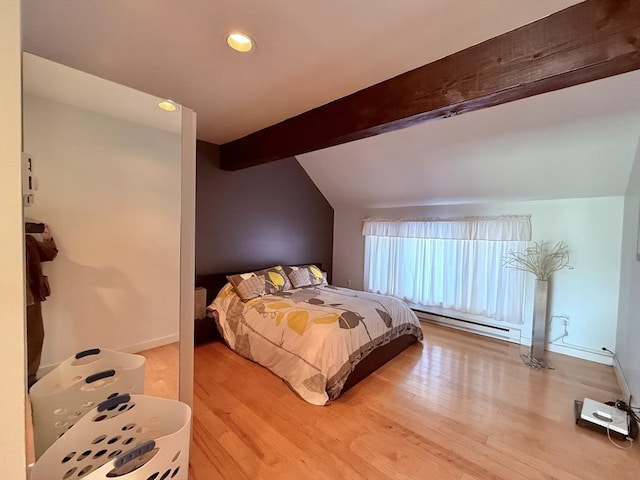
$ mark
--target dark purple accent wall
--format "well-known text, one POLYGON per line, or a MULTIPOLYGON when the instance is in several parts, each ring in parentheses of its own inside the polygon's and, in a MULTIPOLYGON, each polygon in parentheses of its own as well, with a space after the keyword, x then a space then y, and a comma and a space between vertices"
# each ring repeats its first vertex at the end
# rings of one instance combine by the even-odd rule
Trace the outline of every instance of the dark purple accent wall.
POLYGON ((219 146, 198 140, 196 152, 196 241, 195 250, 196 274, 201 275, 271 266, 277 264, 297 264, 320 262, 331 278, 334 210, 294 157, 236 171, 224 171, 219 168, 219 146))

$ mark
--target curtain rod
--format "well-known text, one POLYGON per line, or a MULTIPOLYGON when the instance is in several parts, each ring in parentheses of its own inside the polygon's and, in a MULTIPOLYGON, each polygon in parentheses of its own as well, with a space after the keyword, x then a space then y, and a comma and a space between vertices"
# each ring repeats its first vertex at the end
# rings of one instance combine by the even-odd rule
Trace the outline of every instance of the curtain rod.
POLYGON ((366 218, 362 220, 365 222, 412 222, 429 221, 433 222, 442 221, 460 221, 483 220, 527 219, 531 219, 531 215, 503 215, 501 216, 475 216, 453 217, 427 217, 405 218, 366 218))

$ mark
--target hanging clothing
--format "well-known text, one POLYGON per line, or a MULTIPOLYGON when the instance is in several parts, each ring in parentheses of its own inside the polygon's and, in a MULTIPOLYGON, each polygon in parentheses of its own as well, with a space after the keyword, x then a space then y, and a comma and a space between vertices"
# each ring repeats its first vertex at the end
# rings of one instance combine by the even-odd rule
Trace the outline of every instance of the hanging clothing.
POLYGON ((53 238, 41 242, 31 235, 25 235, 26 272, 27 327, 28 379, 29 388, 37 379, 37 373, 40 363, 44 338, 44 331, 41 307, 41 303, 49 295, 47 278, 43 275, 41 262, 52 261, 57 255, 58 251, 53 238))

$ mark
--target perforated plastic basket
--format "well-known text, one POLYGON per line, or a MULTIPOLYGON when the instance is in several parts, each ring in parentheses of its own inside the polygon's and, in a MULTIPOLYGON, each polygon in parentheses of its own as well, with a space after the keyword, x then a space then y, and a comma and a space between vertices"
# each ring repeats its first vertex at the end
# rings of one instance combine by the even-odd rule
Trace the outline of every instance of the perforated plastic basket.
POLYGON ((144 374, 145 360, 143 356, 102 349, 92 349, 78 353, 66 360, 32 386, 29 393, 32 409, 34 436, 34 448, 36 458, 40 457, 52 443, 99 403, 108 398, 127 393, 144 393, 144 374))
POLYGON ((103 402, 82 418, 63 436, 57 440, 36 462, 31 471, 30 480, 61 480, 82 479, 93 480, 115 478, 126 480, 188 480, 188 472, 191 413, 189 406, 177 401, 142 395, 130 395, 126 394, 103 402))

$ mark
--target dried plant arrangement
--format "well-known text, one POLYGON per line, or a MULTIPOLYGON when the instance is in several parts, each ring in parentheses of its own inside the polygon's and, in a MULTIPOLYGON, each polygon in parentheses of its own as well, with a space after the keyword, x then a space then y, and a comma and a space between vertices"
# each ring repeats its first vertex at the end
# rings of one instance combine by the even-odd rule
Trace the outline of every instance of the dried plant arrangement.
POLYGON ((529 247, 523 252, 519 252, 509 251, 507 255, 503 258, 503 266, 509 268, 529 272, 534 274, 538 280, 548 281, 553 273, 559 270, 565 269, 573 269, 573 266, 569 265, 569 257, 568 248, 565 242, 561 241, 556 244, 553 248, 548 249, 548 243, 543 241, 539 243, 535 241, 533 246, 529 247))

